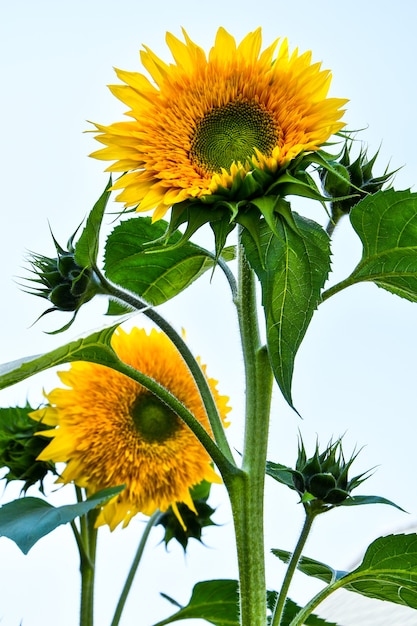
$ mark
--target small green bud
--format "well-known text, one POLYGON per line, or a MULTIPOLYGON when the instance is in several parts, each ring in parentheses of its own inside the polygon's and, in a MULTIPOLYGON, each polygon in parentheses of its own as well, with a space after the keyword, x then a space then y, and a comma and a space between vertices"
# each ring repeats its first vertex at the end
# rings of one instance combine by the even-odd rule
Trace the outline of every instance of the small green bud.
POLYGON ((351 492, 365 480, 364 473, 348 480, 348 472, 357 455, 356 453, 346 463, 343 452, 340 438, 334 444, 331 440, 325 450, 321 454, 317 443, 314 455, 310 458, 307 457, 303 442, 300 436, 298 455, 295 470, 291 470, 294 487, 301 497, 301 501, 317 513, 322 512, 339 505, 350 496, 351 492))
POLYGON ((367 195, 375 193, 385 185, 389 183, 396 171, 388 172, 388 167, 380 177, 374 177, 372 170, 378 155, 379 151, 368 161, 366 149, 361 148, 359 155, 353 162, 350 154, 353 141, 347 141, 337 161, 329 162, 331 169, 321 168, 319 173, 324 191, 329 197, 334 198, 332 205, 332 215, 336 223, 343 214, 348 214, 354 205, 367 195))
POLYGON ((54 311, 74 312, 74 316, 82 305, 92 299, 99 291, 99 285, 95 273, 91 267, 81 267, 75 260, 74 234, 67 243, 67 251, 61 247, 52 235, 56 250, 57 256, 53 258, 32 252, 29 258, 31 269, 36 278, 26 279, 41 286, 36 286, 27 292, 49 300, 53 307, 47 310, 44 314, 54 311))
POLYGON ((348 169, 340 163, 335 163, 332 170, 325 171, 322 181, 323 187, 327 195, 334 198, 350 195, 351 189, 350 175, 348 169))
POLYGON ((6 467, 10 470, 3 478, 8 482, 15 480, 24 481, 23 492, 39 480, 41 492, 43 489, 43 480, 48 472, 54 470, 54 464, 38 461, 37 457, 50 442, 51 439, 34 434, 51 427, 31 419, 28 414, 34 409, 27 407, 0 408, 0 467, 6 467))
POLYGON ((202 532, 204 527, 216 525, 211 519, 215 510, 206 503, 209 496, 211 484, 206 481, 203 481, 191 490, 191 494, 196 512, 191 510, 186 504, 180 503, 177 505, 179 514, 183 522, 183 526, 171 507, 159 518, 158 524, 162 525, 165 529, 164 541, 166 546, 173 539, 177 540, 186 552, 187 545, 190 538, 194 538, 201 542, 202 532))

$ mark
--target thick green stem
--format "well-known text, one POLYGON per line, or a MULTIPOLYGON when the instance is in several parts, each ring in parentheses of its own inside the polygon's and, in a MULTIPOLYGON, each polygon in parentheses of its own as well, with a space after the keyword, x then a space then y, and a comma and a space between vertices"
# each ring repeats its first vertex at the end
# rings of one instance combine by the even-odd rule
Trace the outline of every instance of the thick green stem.
POLYGON ((149 519, 141 538, 128 575, 117 605, 111 625, 112 626, 118 626, 130 590, 140 562, 142 557, 147 540, 152 529, 158 522, 158 521, 162 515, 158 509, 149 519))
MULTIPOLYGON (((95 522, 98 512, 94 510, 80 517, 80 537, 83 545, 83 549, 80 553, 81 591, 80 620, 80 626, 93 626, 94 620, 94 592, 95 564, 97 540, 97 528, 95 528, 95 522)), ((78 500, 82 500, 80 489, 76 487, 78 500)))
POLYGON ((242 626, 266 626, 266 598, 263 509, 265 472, 271 395, 272 391, 272 374, 267 352, 260 341, 256 300, 256 285, 253 273, 245 257, 243 247, 239 245, 239 272, 237 305, 245 366, 246 398, 245 438, 242 464, 243 474, 237 475, 227 482, 234 518, 238 557, 240 586, 240 618, 242 626))
POLYGON ((199 389, 208 417, 215 441, 222 452, 231 463, 234 464, 233 456, 225 434, 222 422, 210 388, 207 379, 202 370, 197 360, 192 353, 183 339, 168 322, 143 300, 131 292, 128 291, 111 282, 96 269, 97 276, 100 281, 104 294, 120 301, 141 312, 154 322, 169 338, 178 350, 188 367, 199 389))
POLYGON ((315 516, 315 514, 307 513, 301 533, 298 541, 289 563, 283 582, 280 592, 277 597, 277 600, 272 619, 271 626, 279 626, 281 623, 289 589, 303 550, 311 529, 315 516))

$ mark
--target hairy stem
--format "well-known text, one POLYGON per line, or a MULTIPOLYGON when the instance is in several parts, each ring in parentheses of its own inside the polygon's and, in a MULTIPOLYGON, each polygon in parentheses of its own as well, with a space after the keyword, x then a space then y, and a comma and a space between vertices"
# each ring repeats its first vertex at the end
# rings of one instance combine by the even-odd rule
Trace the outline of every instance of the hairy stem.
POLYGON ((281 623, 290 585, 292 581, 295 572, 311 529, 315 516, 314 514, 307 513, 305 519, 301 533, 294 551, 291 557, 283 582, 280 592, 277 597, 277 601, 275 607, 271 623, 271 626, 279 626, 281 623))
POLYGON ((261 346, 258 325, 256 298, 256 285, 253 273, 245 257, 243 247, 239 245, 239 293, 236 302, 238 313, 245 367, 246 391, 246 405, 245 436, 242 466, 243 474, 234 476, 231 481, 226 482, 231 501, 235 527, 239 568, 240 592, 240 618, 242 626, 266 626, 266 598, 263 507, 265 470, 271 395, 272 391, 272 373, 266 349, 261 346))

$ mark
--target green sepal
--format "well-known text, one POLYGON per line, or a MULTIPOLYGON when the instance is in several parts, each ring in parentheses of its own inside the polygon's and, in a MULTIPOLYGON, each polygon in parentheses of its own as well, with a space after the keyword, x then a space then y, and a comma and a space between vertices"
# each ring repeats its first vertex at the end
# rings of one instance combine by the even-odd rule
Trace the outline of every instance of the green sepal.
POLYGON ((330 270, 330 255, 329 238, 320 225, 293 212, 295 228, 289 226, 286 219, 279 215, 276 215, 274 233, 265 221, 259 222, 259 241, 255 240, 246 228, 242 233, 242 241, 248 261, 258 276, 262 289, 262 302, 266 318, 268 351, 274 375, 287 402, 293 407, 291 388, 295 357, 316 308, 321 299, 321 291, 330 270))
POLYGON ((0 509, 0 536, 4 536, 14 541, 23 553, 27 554, 37 541, 51 532, 60 525, 68 523, 83 515, 112 498, 123 490, 125 486, 120 486, 102 490, 80 503, 55 507, 42 499, 30 497, 24 497, 4 505, 0 509))

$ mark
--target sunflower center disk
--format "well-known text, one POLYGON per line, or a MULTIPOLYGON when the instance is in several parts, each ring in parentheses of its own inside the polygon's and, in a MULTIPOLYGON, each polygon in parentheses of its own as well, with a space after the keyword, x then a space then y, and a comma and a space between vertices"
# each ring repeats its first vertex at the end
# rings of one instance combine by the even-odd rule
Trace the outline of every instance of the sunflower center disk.
POLYGON ((278 132, 276 124, 270 113, 265 110, 256 102, 236 101, 214 109, 207 113, 197 124, 191 140, 190 158, 193 163, 208 173, 220 172, 222 168, 229 170, 233 162, 239 162, 243 164, 254 155, 255 148, 268 157, 278 142, 278 132))
POLYGON ((172 437, 177 430, 179 425, 178 417, 167 406, 154 396, 150 395, 144 395, 137 398, 131 410, 131 415, 137 430, 143 439, 149 442, 162 442, 172 437))

